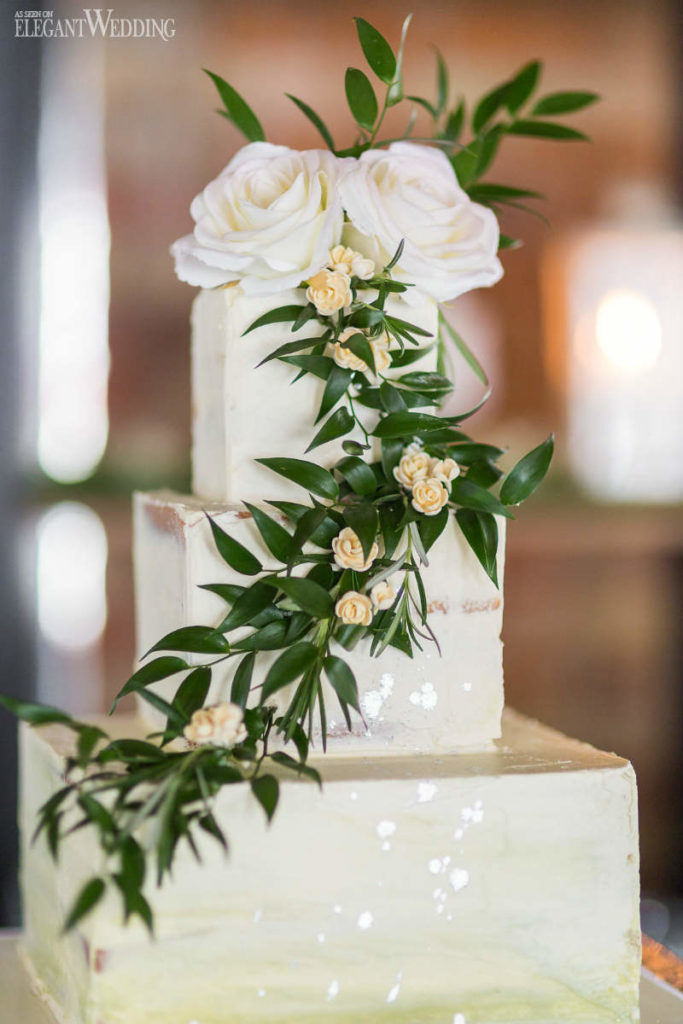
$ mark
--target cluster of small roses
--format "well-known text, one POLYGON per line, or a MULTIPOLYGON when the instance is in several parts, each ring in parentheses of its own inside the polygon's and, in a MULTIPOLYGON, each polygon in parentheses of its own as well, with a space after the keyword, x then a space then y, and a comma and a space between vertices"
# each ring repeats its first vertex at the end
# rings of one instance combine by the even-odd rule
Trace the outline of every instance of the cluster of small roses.
MULTIPOLYGON (((366 626, 371 624, 374 614, 392 606, 396 598, 396 591, 388 581, 381 581, 374 585, 368 595, 352 590, 345 592, 335 604, 335 614, 345 625, 366 626)), ((331 541, 335 564, 341 569, 348 569, 360 572, 368 571, 379 554, 379 548, 375 541, 366 557, 359 538, 353 529, 346 527, 331 541)))
POLYGON ((223 747, 230 748, 243 742, 247 737, 247 730, 244 724, 244 717, 243 708, 233 703, 226 702, 201 708, 194 711, 188 724, 182 731, 187 741, 194 745, 201 745, 210 744, 223 747))
POLYGON ((405 448, 398 464, 393 471, 394 476, 401 486, 412 492, 411 503, 415 510, 428 516, 437 515, 448 501, 451 483, 460 475, 460 468, 453 458, 439 459, 430 456, 416 441, 405 448))
POLYGON ((375 272, 375 262, 358 252, 339 243, 330 250, 328 264, 309 279, 306 297, 313 304, 320 315, 328 316, 351 304, 352 299, 351 280, 354 277, 360 280, 366 281, 372 278, 375 272))

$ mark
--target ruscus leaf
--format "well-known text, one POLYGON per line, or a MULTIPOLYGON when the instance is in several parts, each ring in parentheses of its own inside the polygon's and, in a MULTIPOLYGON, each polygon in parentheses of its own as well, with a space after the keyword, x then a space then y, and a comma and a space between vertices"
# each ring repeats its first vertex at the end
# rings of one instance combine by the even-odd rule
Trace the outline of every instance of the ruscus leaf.
POLYGON ((261 703, 265 703, 272 695, 301 676, 314 664, 318 656, 318 650, 313 644, 306 642, 300 642, 283 652, 271 666, 265 678, 261 692, 261 703))
POLYGON ((64 933, 69 931, 96 906, 103 896, 105 891, 105 881, 98 877, 90 880, 82 887, 73 904, 64 924, 64 933))
POLYGON ((306 450, 306 452, 312 451, 319 446, 346 434, 350 432, 355 426, 355 419, 346 407, 341 407, 331 414, 321 428, 316 434, 306 450))
POLYGON ((372 25, 362 18, 358 17, 355 20, 360 43, 368 64, 378 77, 386 84, 391 84, 396 71, 396 59, 388 42, 372 25))
POLYGON ((286 564, 288 559, 291 545, 291 536, 283 526, 274 520, 256 505, 243 502, 251 514, 254 522, 267 548, 280 563, 286 564))
POLYGON ((332 474, 316 464, 303 460, 276 457, 255 460, 274 472, 300 485, 311 492, 332 501, 336 500, 339 495, 339 488, 332 474))
POLYGON ((291 94, 287 93, 287 97, 294 103, 311 122, 316 128, 330 150, 334 152, 335 146, 331 133, 319 115, 306 103, 291 94))
POLYGON ((468 544, 497 588, 498 587, 497 568, 498 528, 495 518, 492 514, 472 509, 461 508, 456 511, 456 519, 468 544))
POLYGON ((334 655, 327 656, 323 663, 324 670, 328 680, 335 691, 342 705, 347 705, 360 712, 358 689, 355 677, 349 665, 341 658, 334 655))
POLYGON ((222 78, 204 68, 205 73, 212 79, 226 110, 226 115, 245 136, 250 142, 265 141, 265 134, 261 124, 251 108, 235 89, 222 78))
POLYGON ((255 575, 262 571, 262 566, 259 560, 243 545, 231 537, 207 514, 216 547, 221 557, 229 566, 242 575, 255 575))
POLYGON ((273 776, 268 774, 258 776, 251 780, 251 788, 254 795, 262 807, 269 823, 271 822, 277 807, 279 796, 279 785, 277 779, 273 776))
POLYGON ((533 117, 545 115, 550 116, 575 112, 588 106, 600 99, 599 95, 593 92, 583 91, 565 91, 553 93, 541 98, 532 109, 531 113, 533 117))
POLYGON ((348 68, 345 77, 345 87, 348 104, 354 118, 361 127, 371 131, 378 115, 378 104, 373 88, 368 78, 361 70, 354 68, 348 68))
POLYGON ((503 482, 500 493, 500 500, 506 505, 517 505, 529 497, 544 478, 552 460, 554 449, 554 438, 552 433, 547 439, 521 459, 510 472, 503 482))

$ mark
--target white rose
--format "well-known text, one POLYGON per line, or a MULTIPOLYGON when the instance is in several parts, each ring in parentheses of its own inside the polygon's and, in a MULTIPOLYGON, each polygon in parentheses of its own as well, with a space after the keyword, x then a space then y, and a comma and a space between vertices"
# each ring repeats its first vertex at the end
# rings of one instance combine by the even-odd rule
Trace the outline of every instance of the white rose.
POLYGON ((199 709, 194 712, 189 723, 184 729, 184 736, 190 742, 196 744, 210 744, 227 747, 231 747, 244 741, 247 736, 247 731, 243 723, 243 713, 242 708, 235 704, 228 702, 199 709))
POLYGON ((428 475, 437 479, 445 484, 449 484, 460 475, 460 466, 451 458, 447 458, 443 460, 435 459, 431 460, 430 470, 428 475))
POLYGON ((350 304, 352 300, 352 295, 350 287, 350 279, 345 272, 322 269, 310 279, 306 294, 307 300, 315 305, 318 312, 323 315, 329 315, 350 304))
POLYGON ((392 585, 387 581, 381 581, 372 587, 370 594, 373 607, 379 611, 390 608, 393 604, 396 597, 396 593, 392 585))
POLYGON ((270 295, 297 286, 325 265, 331 247, 339 241, 343 220, 343 213, 337 185, 343 166, 349 163, 324 150, 297 151, 263 142, 256 142, 243 147, 223 171, 191 203, 191 212, 195 225, 193 233, 175 242, 171 249, 178 277, 192 285, 209 288, 239 280, 246 294, 270 295))
POLYGON ((428 454, 423 450, 412 445, 404 449, 400 461, 393 471, 394 476, 399 483, 410 490, 416 481, 429 477, 432 460, 428 454))
POLYGON ((429 516, 435 515, 439 513, 448 500, 448 491, 441 481, 433 477, 417 480, 412 489, 412 505, 417 511, 429 516))
POLYGON ((334 554, 334 560, 338 567, 344 569, 352 569, 358 571, 366 571, 372 564, 379 554, 378 544, 374 542, 366 560, 360 540, 354 530, 349 527, 344 527, 332 542, 332 547, 334 554))
MULTIPOLYGON (((333 344, 332 356, 336 364, 341 367, 357 371, 366 372, 368 367, 364 360, 357 356, 347 347, 343 343, 355 334, 362 333, 355 328, 347 328, 339 335, 339 341, 333 344)), ((376 372, 381 374, 391 363, 391 356, 389 352, 389 338, 384 335, 369 341, 374 356, 376 372)))
MULTIPOLYGON (((393 274, 397 279, 414 283, 418 289, 440 302, 451 299, 475 288, 492 285, 502 277, 502 268, 497 256, 499 237, 498 223, 492 211, 470 200, 458 183, 451 164, 443 152, 436 148, 408 142, 395 142, 385 150, 371 149, 347 167, 339 184, 343 205, 351 224, 344 227, 344 242, 384 265, 392 258, 400 242, 404 239, 404 250, 393 274)), ((411 302, 411 288, 403 298, 411 302)))
POLYGON ((335 614, 346 624, 367 626, 372 622, 373 614, 371 598, 356 591, 348 591, 335 604, 335 614))

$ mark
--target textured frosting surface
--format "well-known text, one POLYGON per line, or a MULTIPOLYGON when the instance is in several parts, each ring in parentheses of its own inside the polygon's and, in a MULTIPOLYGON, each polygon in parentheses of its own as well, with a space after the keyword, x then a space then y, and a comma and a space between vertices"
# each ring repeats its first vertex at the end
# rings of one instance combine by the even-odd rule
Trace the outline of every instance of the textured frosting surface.
MULTIPOLYGON (((325 687, 330 743, 334 749, 383 753, 438 752, 465 745, 480 744, 500 735, 500 719, 503 703, 502 648, 502 590, 496 590, 465 541, 453 519, 430 552, 430 565, 422 573, 431 608, 429 622, 441 646, 441 654, 431 642, 413 660, 391 647, 378 658, 368 657, 369 641, 361 641, 351 653, 338 648, 357 676, 365 723, 356 715, 353 732, 349 735, 333 691, 325 687)), ((137 634, 138 657, 167 632, 185 625, 217 624, 225 615, 225 603, 198 585, 219 582, 244 582, 218 556, 204 512, 205 508, 229 534, 251 549, 266 565, 272 562, 247 511, 236 506, 209 506, 195 498, 162 492, 136 495, 134 525, 137 634)), ((218 668, 210 700, 226 699, 236 662, 230 659, 218 668)), ((502 585, 504 553, 504 522, 500 522, 499 578, 502 585)), ((178 680, 158 684, 158 693, 173 695, 178 680)), ((276 655, 261 655, 261 672, 276 655)))
MULTIPOLYGON (((628 763, 506 712, 502 739, 491 750, 438 757, 324 758, 324 792, 305 782, 284 783, 284 808, 269 830, 258 807, 240 791, 223 791, 217 812, 232 841, 228 860, 200 839, 205 864, 197 865, 187 850, 179 856, 172 884, 151 892, 158 923, 158 939, 151 944, 139 927, 122 928, 117 903, 103 903, 78 934, 57 938, 63 909, 100 857, 86 833, 78 833, 55 868, 42 841, 32 848, 28 842, 36 807, 58 784, 67 737, 61 730, 23 730, 22 776, 27 950, 44 988, 70 1024, 293 1024, 297 1022, 424 1024, 633 1024, 636 1020, 639 963, 636 800, 634 776, 628 763)), ((131 735, 131 721, 118 726, 131 735)))
MULTIPOLYGON (((244 296, 239 289, 228 288, 201 292, 194 301, 192 313, 193 491, 203 497, 233 502, 272 499, 301 501, 304 494, 300 487, 256 464, 255 459, 269 457, 309 458, 304 454, 315 433, 314 422, 326 382, 309 375, 292 384, 298 370, 277 360, 257 365, 284 342, 321 335, 323 327, 315 321, 292 333, 290 323, 271 325, 242 336, 252 322, 278 305, 302 305, 302 290, 283 292, 275 303, 273 296, 262 298, 244 296)), ((394 299, 387 302, 388 310, 435 334, 438 322, 437 304, 427 299, 414 308, 394 299)), ((343 456, 342 438, 319 446, 310 458, 328 468, 343 456)), ((436 370, 436 347, 410 367, 415 370, 436 370)), ((371 410, 367 411, 368 423, 372 418, 371 410)), ((428 347, 433 339, 424 339, 428 347)))

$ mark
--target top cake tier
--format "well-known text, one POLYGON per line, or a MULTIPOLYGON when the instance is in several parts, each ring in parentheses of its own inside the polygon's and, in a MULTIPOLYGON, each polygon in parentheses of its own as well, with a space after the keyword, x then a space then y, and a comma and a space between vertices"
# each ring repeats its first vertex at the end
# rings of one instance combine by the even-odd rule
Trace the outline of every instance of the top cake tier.
MULTIPOLYGON (((192 308, 193 490, 200 497, 220 501, 301 500, 301 488, 261 466, 254 460, 269 457, 309 458, 304 454, 315 432, 314 421, 326 383, 309 373, 295 382, 296 368, 275 359, 259 367, 259 363, 285 342, 321 335, 323 327, 313 320, 294 333, 289 323, 268 325, 243 336, 255 319, 274 309, 273 297, 247 297, 236 287, 200 291, 192 308)), ((396 298, 387 301, 387 310, 436 335, 439 311, 435 302, 425 298, 420 305, 408 307, 396 298)), ((341 437, 316 449, 312 460, 329 469, 343 454, 341 437)), ((425 338, 425 355, 410 367, 416 370, 436 370, 436 347, 431 347, 433 338, 425 338)), ((292 290, 278 295, 277 305, 304 305, 304 291, 292 290)), ((375 424, 375 413, 366 409, 368 424, 375 424)), ((391 367, 384 375, 392 377, 391 367)))

